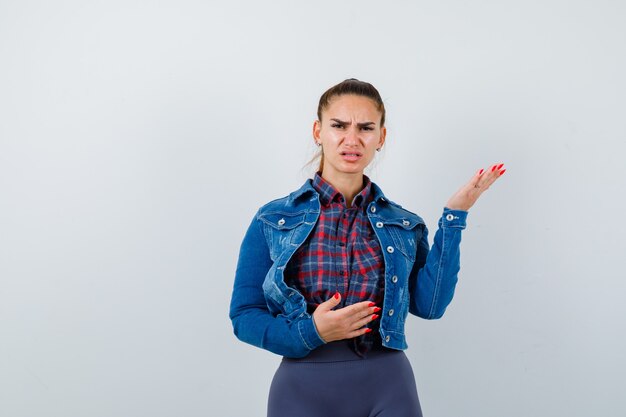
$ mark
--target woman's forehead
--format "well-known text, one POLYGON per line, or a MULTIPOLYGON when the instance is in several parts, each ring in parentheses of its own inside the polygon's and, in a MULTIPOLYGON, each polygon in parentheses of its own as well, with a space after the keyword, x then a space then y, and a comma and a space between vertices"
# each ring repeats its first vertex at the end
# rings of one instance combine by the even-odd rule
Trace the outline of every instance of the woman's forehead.
POLYGON ((355 95, 343 95, 334 97, 330 100, 327 108, 323 110, 326 117, 335 117, 339 118, 343 117, 352 118, 367 118, 369 119, 374 117, 379 118, 381 114, 377 107, 376 103, 368 97, 355 95))

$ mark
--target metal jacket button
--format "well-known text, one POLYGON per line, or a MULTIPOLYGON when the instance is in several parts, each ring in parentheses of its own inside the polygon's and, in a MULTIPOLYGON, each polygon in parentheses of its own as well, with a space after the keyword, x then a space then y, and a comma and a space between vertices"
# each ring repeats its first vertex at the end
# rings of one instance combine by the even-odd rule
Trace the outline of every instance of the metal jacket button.
POLYGON ((376 227, 378 228, 382 228, 383 226, 383 222, 380 222, 380 221, 376 223, 376 227))
POLYGON ((393 308, 392 310, 391 308, 388 313, 390 315, 388 316, 393 316, 394 312, 393 308))
POLYGON ((392 246, 388 246, 386 250, 390 253, 393 253, 394 252, 394 248, 392 246))
POLYGON ((391 279, 393 283, 397 283, 398 279, 398 278, 395 274, 391 279))
POLYGON ((282 218, 276 223, 281 226, 285 224, 285 220, 286 219, 282 218))
POLYGON ((446 218, 448 221, 452 221, 454 218, 453 214, 449 213, 450 214, 447 214, 446 218))

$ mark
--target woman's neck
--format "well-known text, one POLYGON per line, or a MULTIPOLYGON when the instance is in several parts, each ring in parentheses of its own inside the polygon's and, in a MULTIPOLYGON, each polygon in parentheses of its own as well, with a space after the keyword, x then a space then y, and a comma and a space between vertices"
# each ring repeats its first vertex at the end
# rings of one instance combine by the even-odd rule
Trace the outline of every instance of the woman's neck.
POLYGON ((345 197, 347 207, 350 207, 354 198, 363 188, 364 180, 362 172, 352 174, 337 173, 333 174, 323 171, 321 175, 324 180, 328 182, 345 197))

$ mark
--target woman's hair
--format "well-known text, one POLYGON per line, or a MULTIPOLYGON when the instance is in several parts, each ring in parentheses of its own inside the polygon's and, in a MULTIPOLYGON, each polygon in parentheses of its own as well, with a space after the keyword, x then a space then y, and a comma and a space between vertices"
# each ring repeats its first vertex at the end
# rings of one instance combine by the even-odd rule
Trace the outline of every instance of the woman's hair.
MULTIPOLYGON (((356 95, 369 98, 374 102, 381 114, 381 119, 380 124, 383 128, 385 121, 385 108, 381 97, 377 89, 371 84, 354 78, 350 78, 343 81, 324 92, 320 98, 317 111, 317 117, 321 124, 323 110, 324 111, 328 106, 333 98, 343 95, 356 95)), ((320 160, 318 172, 321 172, 323 167, 324 157, 322 150, 320 150, 319 154, 312 159, 314 160, 319 156, 320 160)))

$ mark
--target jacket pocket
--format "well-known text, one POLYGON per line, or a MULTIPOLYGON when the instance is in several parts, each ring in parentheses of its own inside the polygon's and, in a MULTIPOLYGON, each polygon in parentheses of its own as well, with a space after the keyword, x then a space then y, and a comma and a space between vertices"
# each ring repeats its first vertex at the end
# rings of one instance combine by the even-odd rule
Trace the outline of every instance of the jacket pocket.
POLYGON ((298 226, 302 225, 305 220, 305 213, 288 213, 275 212, 271 213, 264 213, 259 215, 259 219, 263 222, 266 235, 269 241, 270 255, 274 261, 277 257, 291 246, 294 233, 298 226))
POLYGON ((386 222, 387 228, 395 246, 398 250, 412 262, 416 261, 415 260, 418 244, 422 237, 424 224, 404 220, 393 220, 386 222))
POLYGON ((277 212, 278 213, 264 213, 259 216, 260 220, 272 228, 279 231, 284 230, 290 230, 303 223, 305 218, 305 213, 296 213, 298 214, 289 213, 289 214, 277 212))

